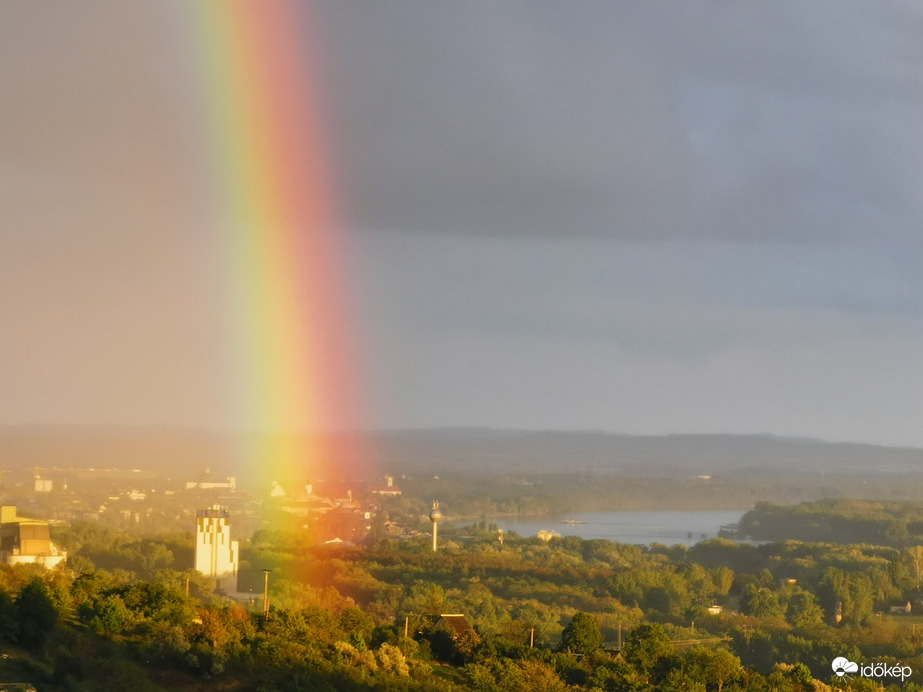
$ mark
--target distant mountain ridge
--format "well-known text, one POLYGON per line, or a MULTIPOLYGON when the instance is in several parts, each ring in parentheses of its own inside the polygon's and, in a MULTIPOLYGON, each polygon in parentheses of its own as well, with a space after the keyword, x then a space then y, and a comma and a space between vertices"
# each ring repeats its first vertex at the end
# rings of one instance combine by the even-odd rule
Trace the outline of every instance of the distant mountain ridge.
MULTIPOLYGON (((592 431, 539 431, 478 428, 431 428, 427 429, 385 430, 362 433, 370 450, 368 459, 360 460, 371 473, 476 473, 481 474, 622 473, 646 474, 677 473, 697 475, 751 473, 830 473, 833 482, 837 473, 923 473, 923 449, 781 437, 767 434, 720 434, 644 436, 592 431)), ((233 473, 242 436, 229 433, 176 428, 136 428, 9 426, 0 428, 0 469, 24 469, 38 466, 135 468, 184 475, 210 467, 217 473, 233 473)))
POLYGON ((729 473, 764 469, 778 471, 788 469, 794 472, 902 472, 923 471, 923 449, 781 437, 768 434, 680 434, 660 436, 642 436, 589 431, 521 431, 478 429, 444 429, 423 431, 386 431, 376 434, 379 454, 394 461, 429 458, 428 466, 448 468, 458 465, 469 470, 498 471, 501 465, 509 472, 623 471, 729 473))

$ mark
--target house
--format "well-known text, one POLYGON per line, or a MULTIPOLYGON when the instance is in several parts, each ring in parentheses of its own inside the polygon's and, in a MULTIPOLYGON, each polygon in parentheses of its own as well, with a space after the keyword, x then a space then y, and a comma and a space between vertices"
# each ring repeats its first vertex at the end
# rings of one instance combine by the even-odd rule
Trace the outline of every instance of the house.
POLYGON ((912 607, 910 601, 905 602, 907 603, 902 604, 898 604, 890 605, 889 612, 893 614, 910 614, 912 607))
POLYGON ((720 615, 723 611, 723 606, 716 604, 712 604, 706 609, 708 613, 714 615, 720 615))
POLYGON ((465 633, 474 631, 472 627, 463 614, 441 614, 434 623, 434 628, 440 628, 447 629, 451 635, 453 639, 465 633))
POLYGON ((378 485, 374 485, 369 488, 371 493, 380 496, 398 496, 402 494, 402 492, 400 488, 394 485, 394 481, 393 477, 389 475, 390 476, 386 476, 386 483, 384 486, 378 485))
POLYGON ((204 473, 199 476, 198 480, 185 482, 185 490, 191 490, 195 489, 204 490, 210 490, 214 489, 229 490, 233 493, 236 489, 236 477, 230 476, 224 480, 220 481, 213 477, 210 468, 206 468, 204 473))

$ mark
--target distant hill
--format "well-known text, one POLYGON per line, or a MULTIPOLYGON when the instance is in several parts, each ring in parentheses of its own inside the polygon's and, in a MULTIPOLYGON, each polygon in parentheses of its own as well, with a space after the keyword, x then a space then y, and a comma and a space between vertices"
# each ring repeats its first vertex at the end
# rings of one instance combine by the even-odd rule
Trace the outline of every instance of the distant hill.
MULTIPOLYGON (((771 476, 825 473, 830 483, 837 483, 837 474, 894 474, 923 473, 923 450, 779 437, 768 435, 692 435, 638 436, 589 431, 527 431, 466 428, 375 431, 364 434, 370 457, 361 461, 370 473, 452 473, 493 475, 571 473, 603 473, 723 475, 771 476)), ((184 474, 210 467, 216 473, 241 473, 235 466, 242 438, 226 433, 168 428, 98 428, 13 426, 0 428, 0 469, 26 469, 35 466, 137 468, 157 471, 162 475, 184 474)))
POLYGON ((381 460, 413 470, 430 469, 454 469, 487 473, 523 473, 602 472, 609 471, 712 474, 737 474, 829 472, 834 483, 836 473, 898 473, 923 472, 923 450, 850 443, 832 443, 809 439, 777 437, 770 435, 692 435, 638 436, 597 432, 517 431, 481 429, 435 429, 379 432, 372 436, 381 460))

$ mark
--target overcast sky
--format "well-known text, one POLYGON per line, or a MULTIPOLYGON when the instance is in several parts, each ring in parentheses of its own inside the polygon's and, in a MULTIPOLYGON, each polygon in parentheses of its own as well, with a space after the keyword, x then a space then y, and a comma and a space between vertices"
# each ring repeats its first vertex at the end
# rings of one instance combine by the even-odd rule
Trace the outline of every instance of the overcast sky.
MULTIPOLYGON (((759 432, 923 447, 923 235, 923 10, 917 2, 431 2, 330 0, 310 5, 331 162, 341 194, 368 427, 467 426, 609 430, 624 433, 759 432)), ((113 2, 0 3, 0 424, 47 423, 226 425, 225 334, 220 315, 228 289, 206 209, 197 102, 194 56, 182 2, 113 2)))

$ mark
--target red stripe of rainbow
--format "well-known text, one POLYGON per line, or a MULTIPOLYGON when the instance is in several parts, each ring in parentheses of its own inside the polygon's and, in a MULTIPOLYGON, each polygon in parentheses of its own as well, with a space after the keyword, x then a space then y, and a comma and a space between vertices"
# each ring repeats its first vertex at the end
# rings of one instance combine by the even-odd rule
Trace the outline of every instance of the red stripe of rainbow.
MULTIPOLYGON (((358 428, 353 392, 355 359, 346 332, 347 305, 332 191, 322 145, 324 138, 319 112, 316 62, 313 58, 304 5, 287 0, 198 0, 195 5, 205 67, 205 87, 222 225, 229 237, 234 288, 233 305, 240 340, 236 361, 246 363, 240 417, 248 428, 284 433, 358 428)), ((264 443, 247 454, 253 461, 268 465, 271 473, 300 477, 324 475, 354 452, 326 436, 282 435, 263 436, 264 443)))

